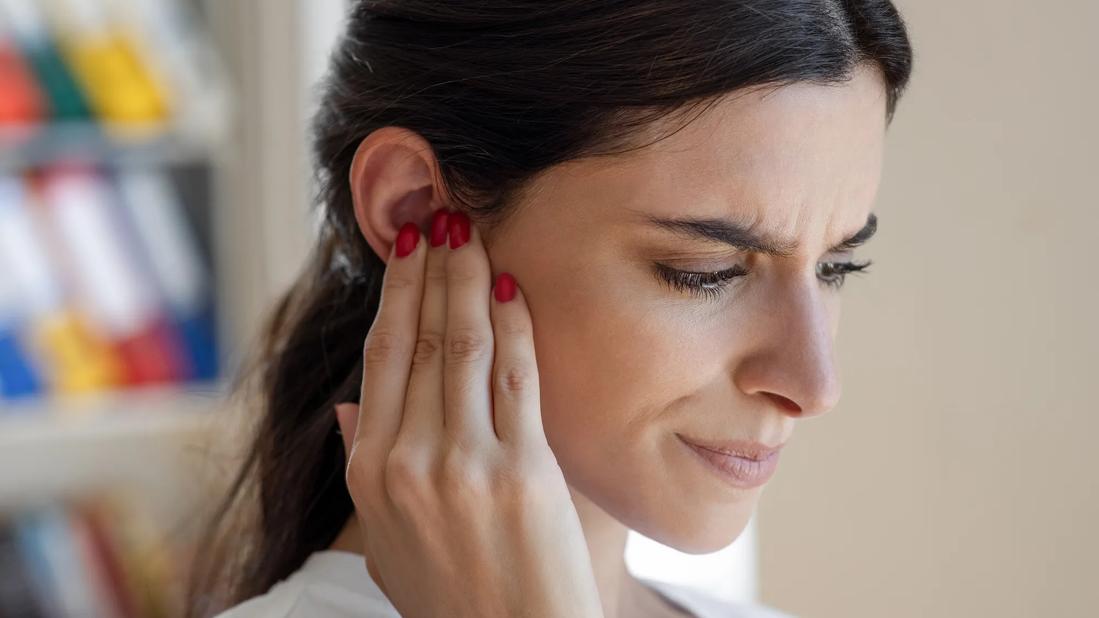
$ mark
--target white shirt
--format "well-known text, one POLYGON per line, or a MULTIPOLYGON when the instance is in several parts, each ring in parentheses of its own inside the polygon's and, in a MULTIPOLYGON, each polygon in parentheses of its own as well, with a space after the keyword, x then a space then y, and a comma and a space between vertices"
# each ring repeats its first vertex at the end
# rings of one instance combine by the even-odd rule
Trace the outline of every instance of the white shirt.
MULTIPOLYGON (((251 599, 220 614, 216 618, 402 618, 367 572, 362 555, 338 550, 323 550, 311 554, 300 569, 276 584, 266 593, 251 599)), ((668 599, 700 618, 795 618, 790 615, 759 605, 729 603, 696 589, 645 578, 638 578, 668 599)))

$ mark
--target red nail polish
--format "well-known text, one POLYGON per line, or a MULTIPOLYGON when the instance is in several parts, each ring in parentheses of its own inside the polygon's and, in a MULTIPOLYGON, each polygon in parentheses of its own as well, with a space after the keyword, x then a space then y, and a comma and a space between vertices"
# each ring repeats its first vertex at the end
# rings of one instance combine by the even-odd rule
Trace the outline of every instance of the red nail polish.
POLYGON ((405 257, 412 253, 417 246, 420 236, 420 232, 417 225, 412 222, 407 222, 401 228, 396 240, 396 253, 397 257, 405 257))
POLYGON ((470 234, 470 221, 467 215, 459 211, 450 213, 448 218, 449 230, 449 240, 451 249, 456 249, 462 246, 469 240, 470 234))
POLYGON ((508 273, 500 273, 497 277, 494 289, 495 298, 499 302, 508 302, 514 298, 516 290, 516 282, 513 276, 508 273))
POLYGON ((440 208, 434 212, 432 220, 431 235, 430 243, 432 247, 437 247, 446 243, 447 239, 448 218, 449 212, 446 208, 440 208))

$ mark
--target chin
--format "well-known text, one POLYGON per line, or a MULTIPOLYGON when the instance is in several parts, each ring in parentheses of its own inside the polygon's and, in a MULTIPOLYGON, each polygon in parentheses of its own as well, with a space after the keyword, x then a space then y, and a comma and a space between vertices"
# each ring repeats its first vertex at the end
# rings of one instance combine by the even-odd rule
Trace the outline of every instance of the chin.
POLYGON ((730 545, 743 533, 756 509, 765 484, 751 488, 735 488, 723 483, 715 482, 708 472, 699 468, 693 463, 685 468, 669 467, 664 472, 671 472, 646 485, 653 490, 640 495, 629 496, 620 494, 615 496, 619 505, 630 504, 620 512, 630 515, 630 521, 622 520, 628 527, 657 542, 687 554, 702 554, 716 552, 730 545))
POLYGON ((718 551, 732 544, 745 530, 755 510, 764 485, 749 489, 733 488, 715 480, 702 468, 669 466, 653 468, 645 464, 655 460, 668 461, 667 457, 643 457, 640 464, 623 457, 624 464, 589 466, 577 464, 588 460, 558 456, 558 460, 569 484, 623 525, 656 542, 688 554, 704 554, 718 551), (616 471, 624 469, 637 471, 627 478, 616 471))
POLYGON ((753 499, 733 504, 726 504, 719 508, 700 507, 696 509, 672 508, 660 515, 630 527, 639 533, 653 540, 682 552, 690 554, 704 554, 719 551, 734 542, 745 530, 750 520, 757 501, 753 499))

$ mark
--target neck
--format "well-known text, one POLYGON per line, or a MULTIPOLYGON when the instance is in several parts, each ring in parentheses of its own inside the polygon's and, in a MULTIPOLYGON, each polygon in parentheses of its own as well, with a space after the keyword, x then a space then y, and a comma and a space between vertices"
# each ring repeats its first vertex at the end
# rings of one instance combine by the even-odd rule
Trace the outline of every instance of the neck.
POLYGON ((622 611, 629 607, 630 601, 635 598, 634 579, 629 573, 625 563, 624 554, 628 531, 626 527, 570 485, 569 489, 581 523, 588 547, 594 574, 603 606, 604 616, 608 618, 626 614, 622 611))
MULTIPOLYGON (((637 599, 641 588, 640 583, 628 572, 624 557, 628 529, 615 519, 570 486, 570 491, 584 532, 605 617, 610 618, 620 615, 626 615, 637 599)), ((356 518, 351 516, 329 549, 362 553, 362 542, 356 518)))

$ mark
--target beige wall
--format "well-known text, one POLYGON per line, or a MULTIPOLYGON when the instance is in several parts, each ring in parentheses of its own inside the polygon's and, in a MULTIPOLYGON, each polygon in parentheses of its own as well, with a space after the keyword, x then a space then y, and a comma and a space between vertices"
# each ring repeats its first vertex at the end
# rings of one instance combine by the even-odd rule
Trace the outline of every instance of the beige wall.
POLYGON ((845 395, 835 411, 799 425, 761 502, 759 524, 762 600, 806 617, 1067 617, 1099 615, 1099 447, 1098 362, 1099 281, 1095 257, 1099 238, 1097 85, 1099 3, 1083 0, 1046 2, 907 0, 898 3, 909 24, 916 52, 915 79, 891 129, 879 205, 880 233, 861 256, 874 260, 870 275, 848 279, 839 346, 845 395))

